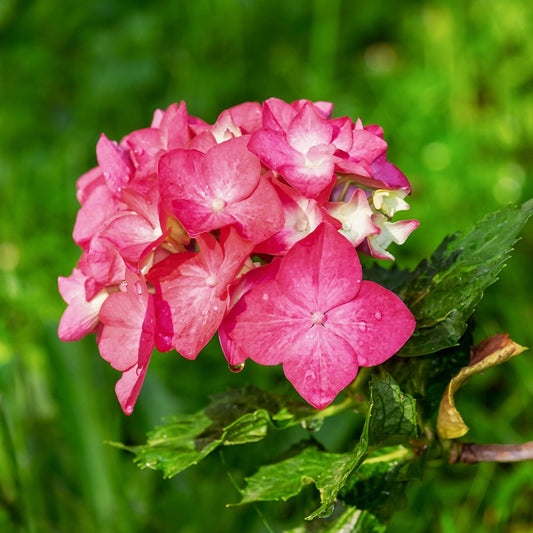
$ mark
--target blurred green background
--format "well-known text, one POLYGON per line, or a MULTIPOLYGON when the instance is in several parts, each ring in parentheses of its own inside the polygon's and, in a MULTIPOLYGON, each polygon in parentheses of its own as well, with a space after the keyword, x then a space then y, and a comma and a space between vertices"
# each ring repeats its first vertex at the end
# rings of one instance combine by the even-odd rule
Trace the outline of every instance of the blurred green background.
MULTIPOLYGON (((75 344, 61 344, 55 333, 64 305, 57 291, 57 275, 69 275, 80 253, 70 238, 76 215, 75 180, 96 163, 95 146, 101 131, 114 140, 149 124, 154 110, 185 99, 190 113, 212 123, 224 108, 249 100, 262 101, 273 95, 288 101, 303 98, 335 102, 335 116, 346 115, 383 126, 391 159, 412 181, 411 211, 406 214, 422 223, 404 246, 393 250, 401 267, 413 266, 434 249, 445 235, 466 228, 488 211, 533 197, 533 3, 529 0, 342 1, 338 0, 213 0, 175 1, 107 0, 80 2, 64 0, 0 0, 0 531, 138 532, 277 532, 300 524, 312 491, 289 503, 226 509, 225 504, 239 500, 228 473, 239 483, 260 459, 271 460, 305 432, 271 437, 265 444, 226 450, 171 480, 133 465, 131 456, 105 444, 106 439, 139 444, 147 430, 174 412, 192 412, 206 404, 208 396, 247 383, 288 391, 279 369, 248 368, 239 375, 230 374, 214 343, 192 364, 173 353, 154 357, 134 415, 124 417, 112 390, 119 376, 98 355, 94 337, 75 344)), ((390 531, 509 532, 533 530, 533 467, 527 464, 462 466, 432 465, 424 479, 407 487, 405 507, 396 513, 390 531)), ((519 442, 533 439, 533 362, 529 353, 471 382, 457 400, 473 430, 468 437, 477 442, 519 442)), ((533 346, 533 285, 530 262, 533 254, 533 228, 530 222, 499 282, 488 290, 477 314, 476 339, 506 331, 520 344, 533 346)), ((326 427, 316 435, 334 452, 357 440, 354 425, 326 427)))

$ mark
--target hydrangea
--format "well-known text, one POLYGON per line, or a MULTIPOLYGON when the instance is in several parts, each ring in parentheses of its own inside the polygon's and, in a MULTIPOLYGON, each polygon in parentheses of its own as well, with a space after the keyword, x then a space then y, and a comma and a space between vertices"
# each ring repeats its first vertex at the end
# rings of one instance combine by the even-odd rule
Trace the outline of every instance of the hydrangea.
POLYGON ((97 166, 77 180, 77 197, 81 205, 72 236, 83 252, 70 277, 59 277, 59 291, 68 306, 59 324, 59 338, 72 342, 95 332, 101 356, 122 373, 115 390, 125 414, 132 413, 154 348, 161 352, 175 350, 187 359, 195 359, 216 332, 229 365, 240 369, 247 358, 264 365, 282 364, 285 374, 302 397, 316 408, 325 408, 355 377, 360 366, 376 366, 394 355, 412 334, 416 322, 398 296, 373 282, 363 281, 358 251, 384 259, 395 259, 387 249, 391 242, 403 243, 419 223, 415 220, 390 222, 396 211, 408 209, 405 197, 411 192, 407 178, 386 158, 387 145, 379 126, 363 126, 359 119, 331 118, 332 104, 302 100, 291 103, 272 98, 263 103, 247 103, 225 110, 213 125, 189 115, 183 102, 155 112, 151 127, 132 132, 118 143, 102 135, 96 146, 97 166))

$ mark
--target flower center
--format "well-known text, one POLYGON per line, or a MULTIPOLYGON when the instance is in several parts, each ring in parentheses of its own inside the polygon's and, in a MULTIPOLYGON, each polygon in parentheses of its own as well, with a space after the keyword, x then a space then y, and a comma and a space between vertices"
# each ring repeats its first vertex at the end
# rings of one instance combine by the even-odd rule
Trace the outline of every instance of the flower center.
POLYGON ((209 275, 205 280, 206 285, 209 287, 214 287, 216 286, 218 282, 217 278, 213 275, 209 275))
POLYGON ((219 198, 215 198, 212 202, 212 209, 216 211, 222 211, 226 205, 226 203, 223 199, 219 198))
POLYGON ((312 313, 311 317, 311 321, 313 325, 324 325, 324 324, 326 320, 326 314, 319 311, 316 312, 312 313))

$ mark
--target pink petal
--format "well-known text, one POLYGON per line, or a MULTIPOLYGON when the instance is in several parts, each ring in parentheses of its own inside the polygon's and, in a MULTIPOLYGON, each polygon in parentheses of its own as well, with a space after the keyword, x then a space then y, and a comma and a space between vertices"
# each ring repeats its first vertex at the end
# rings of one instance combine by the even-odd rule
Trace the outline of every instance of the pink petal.
POLYGON ((216 197, 230 203, 241 200, 249 196, 256 187, 260 177, 261 167, 259 159, 247 149, 249 136, 240 136, 217 145, 207 152, 203 164, 203 170, 206 180, 216 197))
POLYGON ((283 362, 292 346, 300 336, 304 335, 311 328, 310 313, 290 300, 280 291, 277 282, 273 280, 258 284, 236 304, 232 315, 225 324, 226 332, 229 337, 245 355, 260 364, 269 365, 275 365, 283 362))
POLYGON ((277 280, 284 295, 297 304, 302 305, 311 312, 317 311, 326 312, 335 307, 352 299, 357 295, 361 283, 362 271, 356 252, 348 240, 344 237, 330 224, 322 223, 309 235, 295 244, 285 257, 280 267, 277 280))
POLYGON ((135 274, 128 271, 126 275, 127 288, 126 292, 117 292, 110 295, 104 303, 100 311, 100 320, 103 325, 98 340, 100 355, 111 364, 115 369, 124 371, 138 364, 142 365, 147 363, 154 346, 154 337, 155 333, 153 296, 148 292, 145 282, 135 274))
POLYGON ((263 129, 279 132, 285 132, 289 126, 290 122, 295 116, 297 112, 292 106, 281 100, 276 98, 270 98, 263 103, 263 129))
POLYGON ((115 195, 119 196, 121 191, 128 183, 134 171, 134 167, 129 154, 128 150, 111 141, 102 133, 96 147, 96 152, 99 165, 105 179, 109 188, 115 195))
POLYGON ((124 413, 128 416, 132 414, 136 402, 146 375, 147 365, 140 369, 137 365, 135 365, 123 373, 122 376, 116 384, 115 389, 116 394, 124 413))
POLYGON ((182 101, 179 106, 175 104, 170 105, 164 113, 159 126, 159 130, 162 146, 168 150, 183 148, 187 148, 190 140, 189 124, 188 119, 188 115, 185 103, 182 101))
POLYGON ((303 156, 288 144, 284 134, 272 131, 265 130, 261 130, 252 134, 248 145, 248 149, 259 157, 263 163, 274 170, 279 171, 283 166, 291 164, 294 165, 303 164, 303 156))
POLYGON ((305 155, 312 147, 320 145, 328 145, 332 142, 333 126, 319 115, 312 103, 305 104, 300 111, 291 122, 287 130, 287 141, 290 146, 299 152, 305 155))
POLYGON ((245 238, 257 243, 261 242, 280 230, 283 225, 284 219, 283 210, 278 195, 270 183, 266 179, 261 179, 256 188, 250 196, 240 201, 228 206, 226 211, 231 216, 239 231, 245 238))
POLYGON ((60 320, 58 331, 59 338, 64 341, 75 341, 79 340, 88 334, 94 331, 99 322, 98 315, 101 307, 108 295, 107 291, 102 291, 89 301, 86 300, 85 284, 87 277, 76 267, 68 278, 63 277, 59 277, 58 282, 59 291, 64 300, 68 305, 60 320))
POLYGON ((283 367, 285 375, 304 399, 318 409, 322 409, 331 403, 339 392, 347 386, 355 379, 358 369, 357 357, 349 343, 342 338, 328 332, 327 328, 318 325, 311 328, 306 334, 297 339, 289 348, 283 363, 283 367))
POLYGON ((159 159, 158 173, 159 179, 160 195, 164 211, 175 216, 180 220, 180 213, 175 211, 173 204, 175 200, 197 201, 203 198, 211 198, 214 196, 204 178, 202 170, 202 163, 204 156, 201 152, 194 150, 182 150, 178 149, 166 153, 159 159))
POLYGON ((414 330, 416 324, 412 314, 402 301, 392 292, 373 282, 363 281, 359 292, 356 298, 327 312, 326 328, 350 343, 357 355, 357 359, 360 366, 372 366, 380 364, 396 353, 410 337, 414 330))
POLYGON ((234 122, 242 131, 243 134, 249 134, 262 128, 262 106, 256 102, 247 102, 230 108, 229 111, 234 122))

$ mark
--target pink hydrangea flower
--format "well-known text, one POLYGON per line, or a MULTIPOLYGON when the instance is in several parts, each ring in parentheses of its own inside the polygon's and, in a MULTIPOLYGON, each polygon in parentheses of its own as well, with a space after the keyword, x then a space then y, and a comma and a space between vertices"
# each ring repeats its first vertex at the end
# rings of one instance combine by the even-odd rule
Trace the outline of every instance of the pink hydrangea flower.
POLYGON ((257 363, 268 365, 282 364, 286 376, 303 398, 319 409, 324 408, 354 379, 360 366, 372 366, 382 363, 396 353, 411 335, 415 326, 414 318, 400 299, 391 292, 372 282, 362 280, 361 266, 353 246, 330 225, 323 223, 309 236, 295 244, 282 260, 276 278, 255 286, 239 300, 234 309, 231 323, 226 325, 226 333, 239 350, 257 363))
POLYGON ((59 290, 67 306, 57 330, 61 339, 70 342, 95 332, 101 356, 122 374, 114 389, 125 413, 130 415, 140 392, 154 345, 161 351, 175 350, 193 360, 218 330, 221 347, 230 365, 240 365, 249 357, 262 364, 283 364, 285 373, 305 399, 322 409, 355 377, 358 367, 379 364, 399 349, 414 327, 413 317, 398 298, 378 285, 362 280, 356 249, 379 258, 394 259, 387 249, 392 242, 403 243, 418 221, 391 222, 395 212, 409 208, 405 198, 411 189, 405 176, 385 158, 387 146, 380 126, 365 126, 346 117, 331 119, 332 103, 303 100, 287 103, 273 97, 262 104, 250 101, 223 111, 213 125, 188 114, 184 101, 155 112, 150 126, 130 133, 117 143, 102 134, 95 148, 98 165, 77 181, 77 198, 81 205, 72 236, 83 252, 71 276, 58 278, 59 290))

